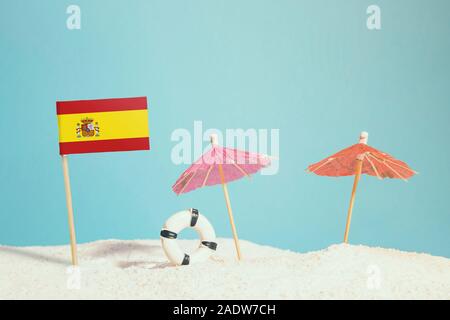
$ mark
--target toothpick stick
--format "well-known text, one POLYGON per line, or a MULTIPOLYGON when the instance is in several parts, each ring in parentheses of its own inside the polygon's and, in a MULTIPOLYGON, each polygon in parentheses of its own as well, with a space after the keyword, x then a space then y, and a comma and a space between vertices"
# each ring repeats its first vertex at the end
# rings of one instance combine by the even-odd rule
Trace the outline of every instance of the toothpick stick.
POLYGON ((354 182, 351 197, 350 203, 348 211, 346 226, 344 237, 344 243, 348 243, 348 237, 351 221, 352 216, 352 212, 354 204, 356 191, 361 174, 362 166, 363 161, 358 159, 356 165, 354 182))
MULTIPOLYGON (((351 222, 353 206, 354 206, 355 196, 358 184, 362 171, 363 162, 364 158, 364 154, 362 154, 357 156, 355 167, 355 175, 349 207, 348 212, 345 232, 344 237, 344 243, 348 243, 348 236, 351 222)), ((360 145, 361 144, 367 144, 368 138, 368 133, 366 132, 361 132, 359 140, 360 145)))
POLYGON ((219 175, 220 175, 221 180, 227 208, 231 226, 232 228, 233 236, 236 249, 237 253, 238 260, 241 260, 241 255, 239 241, 234 221, 231 205, 226 182, 225 182, 222 164, 218 164, 219 175))

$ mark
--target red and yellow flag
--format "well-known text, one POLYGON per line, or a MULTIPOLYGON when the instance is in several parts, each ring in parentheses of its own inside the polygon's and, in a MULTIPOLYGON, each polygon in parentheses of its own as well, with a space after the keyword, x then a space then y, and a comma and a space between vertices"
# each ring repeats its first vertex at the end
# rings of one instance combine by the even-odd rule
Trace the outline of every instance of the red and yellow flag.
POLYGON ((146 150, 150 150, 148 120, 147 97, 137 97, 135 98, 125 98, 90 100, 68 101, 60 101, 56 102, 59 132, 60 155, 79 153, 106 152, 119 151, 146 150))

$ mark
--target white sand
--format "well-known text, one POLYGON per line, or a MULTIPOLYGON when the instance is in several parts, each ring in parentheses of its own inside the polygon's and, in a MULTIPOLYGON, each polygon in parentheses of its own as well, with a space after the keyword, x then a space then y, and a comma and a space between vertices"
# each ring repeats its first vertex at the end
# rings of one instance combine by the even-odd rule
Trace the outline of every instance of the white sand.
MULTIPOLYGON (((423 254, 401 252, 396 250, 349 245, 334 245, 324 250, 303 254, 278 249, 242 241, 241 245, 245 260, 240 263, 235 261, 232 241, 228 239, 218 239, 218 252, 208 261, 200 265, 175 267, 169 265, 162 251, 159 240, 125 241, 113 240, 101 241, 79 245, 79 255, 81 266, 81 288, 76 290, 76 275, 69 280, 70 290, 67 285, 69 276, 67 272, 70 251, 68 246, 48 247, 28 247, 24 248, 0 246, 0 299, 106 299, 126 299, 130 298, 147 299, 348 299, 450 299, 450 259, 423 254)), ((179 241, 183 247, 194 248, 197 241, 179 241)))

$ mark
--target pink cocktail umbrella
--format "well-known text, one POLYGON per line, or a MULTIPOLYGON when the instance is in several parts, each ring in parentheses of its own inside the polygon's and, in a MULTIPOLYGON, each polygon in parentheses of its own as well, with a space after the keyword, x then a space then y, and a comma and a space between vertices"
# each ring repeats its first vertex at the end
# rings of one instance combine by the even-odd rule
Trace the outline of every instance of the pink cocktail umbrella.
POLYGON ((405 181, 417 173, 404 162, 394 158, 390 155, 367 145, 368 136, 368 132, 362 132, 359 139, 359 143, 355 144, 328 157, 308 167, 307 171, 322 176, 327 176, 334 177, 355 175, 347 217, 346 227, 344 237, 344 242, 347 243, 356 191, 361 174, 366 174, 380 178, 378 179, 389 178, 401 179, 405 181))
POLYGON ((233 234, 238 259, 241 260, 241 255, 238 237, 235 225, 227 186, 227 182, 233 181, 243 177, 247 177, 270 164, 270 158, 265 155, 238 150, 219 146, 217 142, 217 135, 211 135, 211 149, 204 154, 189 167, 178 179, 172 187, 173 191, 178 195, 184 193, 206 186, 210 186, 218 184, 222 184, 225 199, 233 234))

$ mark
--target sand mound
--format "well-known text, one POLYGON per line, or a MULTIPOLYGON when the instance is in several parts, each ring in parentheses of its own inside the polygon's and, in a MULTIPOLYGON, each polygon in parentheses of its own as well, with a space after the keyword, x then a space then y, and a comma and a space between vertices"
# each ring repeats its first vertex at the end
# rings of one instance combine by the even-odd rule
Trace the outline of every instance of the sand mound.
MULTIPOLYGON (((116 240, 100 241, 79 245, 80 273, 69 268, 69 246, 45 247, 16 247, 0 246, 0 299, 206 299, 450 299, 450 259, 423 254, 402 252, 397 250, 340 244, 331 246, 324 250, 302 254, 254 244, 246 241, 241 242, 244 260, 240 263, 235 260, 232 241, 228 239, 218 239, 218 251, 210 260, 200 265, 176 267, 169 265, 162 251, 159 240, 120 241, 116 240)), ((198 241, 190 240, 180 240, 181 246, 191 249, 197 245, 198 241)))

